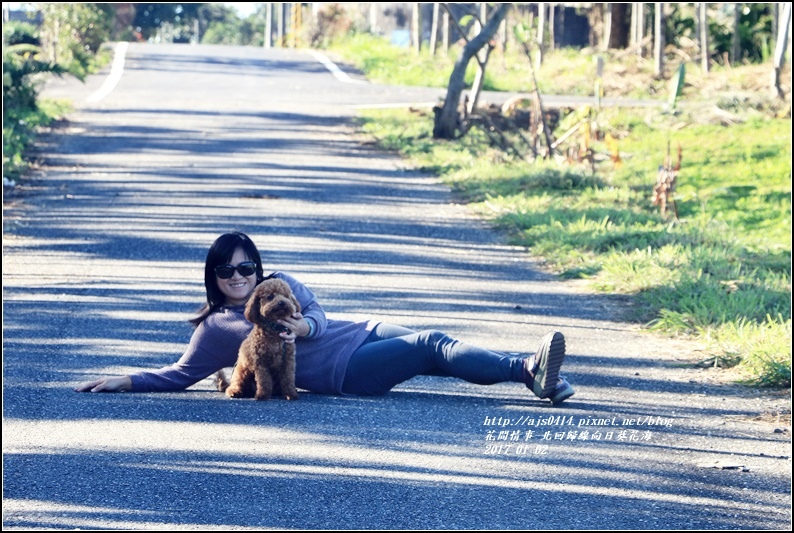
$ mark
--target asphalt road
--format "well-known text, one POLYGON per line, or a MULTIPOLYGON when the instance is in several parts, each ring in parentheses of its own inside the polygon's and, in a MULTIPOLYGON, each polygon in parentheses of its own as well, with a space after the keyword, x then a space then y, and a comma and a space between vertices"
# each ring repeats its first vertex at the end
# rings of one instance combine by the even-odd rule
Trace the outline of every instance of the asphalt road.
POLYGON ((40 529, 523 529, 771 529, 791 528, 791 444, 789 428, 769 415, 790 409, 789 397, 719 383, 714 372, 682 366, 698 358, 691 343, 654 337, 616 318, 621 299, 588 294, 543 272, 526 250, 505 244, 505 238, 459 204, 439 180, 408 168, 354 134, 351 119, 358 106, 432 102, 441 91, 376 86, 336 74, 307 52, 248 48, 131 44, 123 64, 81 83, 66 79, 48 84, 44 96, 72 98, 77 110, 38 147, 42 163, 28 182, 5 194, 3 249, 3 530, 40 529), (530 352, 549 328, 565 332, 569 353, 564 370, 578 394, 557 409, 536 399, 520 384, 480 386, 445 378, 417 377, 382 398, 329 397, 304 392, 298 402, 230 400, 214 391, 208 379, 179 394, 77 394, 71 389, 82 380, 167 365, 178 358, 190 337, 189 317, 202 301, 202 265, 207 248, 219 233, 241 228, 256 240, 270 269, 288 271, 316 291, 330 317, 374 318, 414 327, 441 329, 470 342, 506 351, 530 352))

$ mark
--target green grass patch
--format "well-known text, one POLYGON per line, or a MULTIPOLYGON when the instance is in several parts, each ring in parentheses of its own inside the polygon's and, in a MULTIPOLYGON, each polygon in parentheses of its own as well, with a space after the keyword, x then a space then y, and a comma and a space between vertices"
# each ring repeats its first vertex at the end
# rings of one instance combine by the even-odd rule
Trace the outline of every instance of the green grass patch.
MULTIPOLYGON (((456 59, 453 53, 445 54, 440 53, 436 56, 431 57, 426 53, 417 54, 412 49, 393 46, 386 39, 366 33, 355 33, 347 36, 343 41, 330 44, 328 50, 341 56, 348 62, 367 74, 368 79, 374 82, 383 84, 411 86, 446 87, 456 59)), ((468 78, 473 79, 475 70, 472 64, 468 78)))
POLYGON ((37 103, 37 107, 33 109, 23 108, 12 108, 5 111, 3 118, 3 176, 10 179, 19 179, 29 167, 29 163, 25 156, 27 150, 34 141, 40 128, 45 127, 54 120, 63 116, 71 110, 71 104, 63 101, 49 100, 45 99, 37 103))

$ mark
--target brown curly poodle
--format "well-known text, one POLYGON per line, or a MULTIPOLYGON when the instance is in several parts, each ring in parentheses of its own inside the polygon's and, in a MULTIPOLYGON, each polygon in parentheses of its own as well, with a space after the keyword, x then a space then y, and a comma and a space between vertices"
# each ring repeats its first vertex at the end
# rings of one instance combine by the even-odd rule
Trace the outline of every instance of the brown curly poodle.
POLYGON ((270 398, 273 392, 274 378, 278 380, 281 392, 286 400, 297 400, 298 396, 295 385, 295 343, 285 343, 279 334, 288 329, 276 321, 301 311, 301 307, 285 281, 277 278, 270 278, 265 280, 256 287, 245 308, 245 318, 254 324, 254 328, 241 345, 230 383, 225 392, 229 397, 236 398, 253 397, 257 400, 265 400, 270 398))

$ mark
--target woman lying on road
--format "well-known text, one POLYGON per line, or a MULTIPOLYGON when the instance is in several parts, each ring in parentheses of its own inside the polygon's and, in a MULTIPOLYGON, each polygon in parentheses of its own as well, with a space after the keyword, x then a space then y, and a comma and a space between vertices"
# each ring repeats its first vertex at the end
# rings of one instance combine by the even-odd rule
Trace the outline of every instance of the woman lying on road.
MULTIPOLYGON (((297 344, 296 387, 317 393, 340 395, 383 395, 399 384, 418 375, 456 377, 472 383, 485 385, 506 382, 523 383, 538 397, 558 404, 574 394, 574 389, 558 374, 565 355, 565 340, 560 332, 551 332, 543 339, 536 354, 527 358, 487 350, 466 344, 435 330, 418 331, 377 321, 355 322, 327 319, 313 292, 291 276, 277 271, 275 276, 288 282, 303 311, 280 322, 291 331, 280 334, 285 342, 297 344)), ((206 304, 192 322, 196 327, 186 351, 176 363, 158 370, 117 377, 106 377, 79 385, 76 392, 149 392, 182 390, 235 363, 240 345, 254 326, 244 318, 245 304, 256 286, 264 277, 260 255, 254 243, 242 232, 221 235, 209 249, 205 265, 206 304)))

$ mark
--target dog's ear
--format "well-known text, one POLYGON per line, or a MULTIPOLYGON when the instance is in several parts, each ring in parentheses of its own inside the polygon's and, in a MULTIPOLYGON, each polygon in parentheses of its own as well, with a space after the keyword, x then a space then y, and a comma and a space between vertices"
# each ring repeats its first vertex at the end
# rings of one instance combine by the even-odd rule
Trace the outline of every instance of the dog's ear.
POLYGON ((255 290, 247 302, 244 315, 247 320, 255 324, 259 323, 261 318, 260 309, 260 305, 261 291, 255 290))

